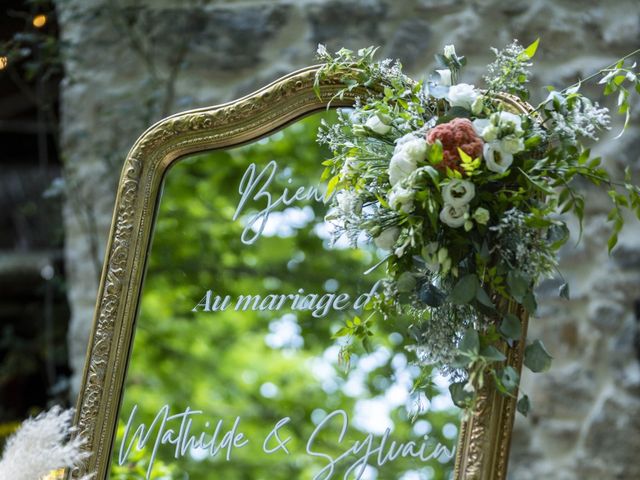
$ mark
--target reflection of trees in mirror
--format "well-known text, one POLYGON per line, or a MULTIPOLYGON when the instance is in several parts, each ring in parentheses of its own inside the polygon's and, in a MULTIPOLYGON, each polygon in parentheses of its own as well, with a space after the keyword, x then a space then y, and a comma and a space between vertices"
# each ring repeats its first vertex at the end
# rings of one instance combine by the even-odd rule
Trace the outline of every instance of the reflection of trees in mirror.
MULTIPOLYGON (((446 387, 430 386, 431 402, 410 392, 420 373, 404 350, 406 326, 401 318, 376 322, 373 328, 380 333, 369 351, 355 351, 348 372, 339 362, 339 346, 330 338, 349 318, 349 311, 330 311, 325 318, 315 318, 310 311, 293 311, 286 306, 280 311, 236 311, 233 307, 217 312, 191 311, 208 291, 234 299, 241 295, 295 294, 301 288, 306 293, 347 293, 352 298, 369 291, 377 278, 361 274, 377 260, 376 252, 351 248, 329 247, 323 221, 327 207, 320 202, 300 201, 271 215, 262 236, 250 246, 240 242, 245 217, 232 221, 239 199, 238 186, 250 162, 261 168, 275 158, 280 170, 268 190, 276 196, 285 189, 315 186, 322 168, 319 161, 327 156, 314 142, 320 115, 315 115, 268 138, 235 150, 214 152, 184 160, 168 173, 155 230, 113 455, 111 478, 145 478, 155 438, 154 432, 144 453, 133 450, 123 465, 117 466, 126 423, 135 404, 138 408, 132 430, 143 422, 149 426, 163 405, 170 405, 172 415, 190 407, 205 413, 193 419, 192 433, 205 431, 210 439, 219 418, 223 422, 218 441, 240 416, 239 430, 249 441, 247 446, 231 450, 231 461, 225 461, 225 447, 212 459, 208 451, 187 449, 184 457, 174 460, 175 445, 160 446, 150 478, 211 478, 215 466, 215 478, 277 479, 312 478, 331 461, 305 452, 306 444, 320 421, 329 413, 341 409, 348 413, 350 426, 342 444, 338 440, 343 421, 337 416, 318 434, 311 450, 336 459, 369 433, 374 434, 368 468, 360 478, 449 478, 453 462, 445 455, 424 462, 410 456, 379 462, 395 451, 390 442, 416 442, 416 452, 428 436, 424 457, 440 444, 453 449, 459 413, 449 405, 446 387), (290 436, 289 455, 282 448, 270 454, 263 452, 263 442, 279 419, 290 417, 292 421, 279 431, 283 440, 290 436), (376 451, 388 426, 393 430, 380 455, 376 451), (428 406, 413 419, 411 409, 428 406)), ((348 468, 366 455, 367 445, 338 463, 334 475, 316 478, 342 478, 348 468)), ((165 428, 180 428, 175 420, 165 428)), ((357 467, 350 478, 359 478, 357 467)))

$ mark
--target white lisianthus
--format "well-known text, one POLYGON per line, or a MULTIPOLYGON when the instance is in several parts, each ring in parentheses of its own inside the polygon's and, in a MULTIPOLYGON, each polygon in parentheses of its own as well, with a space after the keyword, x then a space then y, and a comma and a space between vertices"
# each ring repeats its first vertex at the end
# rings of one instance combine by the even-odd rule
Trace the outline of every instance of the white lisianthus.
POLYGON ((435 71, 438 73, 440 77, 440 84, 446 86, 451 86, 452 82, 452 77, 451 70, 449 69, 439 69, 435 71))
POLYGON ((522 137, 519 137, 514 134, 511 134, 504 137, 500 140, 500 147, 502 151, 511 154, 515 154, 524 150, 524 141, 522 137))
POLYGON ((395 210, 400 210, 406 213, 410 213, 414 207, 414 197, 415 193, 412 189, 404 188, 397 184, 391 191, 388 197, 389 206, 395 210))
POLYGON ((462 226, 466 221, 468 216, 469 204, 457 207, 449 204, 445 204, 439 215, 440 220, 447 225, 453 228, 457 228, 462 226))
POLYGON ((449 90, 447 99, 452 107, 460 107, 471 110, 473 104, 480 95, 475 89, 473 85, 462 83, 451 86, 449 90))
POLYGON ((337 201, 339 209, 343 212, 347 214, 359 214, 362 209, 362 201, 357 194, 351 191, 340 191, 337 195, 337 201))
POLYGON ((488 169, 491 171, 498 173, 504 173, 511 165, 513 161, 513 154, 506 152, 501 149, 500 142, 490 142, 484 144, 483 151, 483 156, 488 169))
POLYGON ((490 142, 497 139, 500 132, 499 128, 492 120, 488 119, 476 119, 472 121, 475 132, 486 142, 490 142))
POLYGON ((478 224, 485 225, 487 224, 490 218, 490 212, 486 209, 482 207, 478 207, 474 212, 472 216, 473 218, 478 224))
POLYGON ((453 44, 449 44, 444 46, 444 50, 443 54, 445 58, 450 59, 455 56, 456 56, 455 46, 453 44))
POLYGON ((474 130, 477 135, 482 136, 482 134, 485 128, 491 124, 489 123, 491 123, 489 119, 482 119, 478 118, 473 120, 472 123, 474 130))
POLYGON ((378 236, 374 238, 374 244, 379 248, 387 250, 391 250, 394 246, 398 239, 400 234, 400 229, 397 227, 391 227, 381 232, 378 236))
POLYGON ((417 167, 417 163, 414 157, 407 155, 404 151, 400 151, 392 156, 389 167, 389 179, 392 186, 394 186, 409 176, 417 167))
POLYGON ((442 188, 442 196, 444 203, 456 207, 461 207, 466 205, 475 197, 475 185, 471 182, 467 180, 458 179, 454 179, 442 188))
POLYGON ((378 115, 373 115, 366 121, 365 126, 372 130, 374 132, 381 135, 385 135, 391 130, 391 126, 383 122, 378 115))

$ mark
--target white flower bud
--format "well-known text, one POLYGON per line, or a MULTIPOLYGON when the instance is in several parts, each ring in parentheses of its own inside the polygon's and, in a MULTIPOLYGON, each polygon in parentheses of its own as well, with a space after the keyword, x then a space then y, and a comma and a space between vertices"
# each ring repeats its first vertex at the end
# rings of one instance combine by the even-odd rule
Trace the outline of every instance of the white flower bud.
POLYGON ((456 56, 455 46, 453 44, 449 44, 444 46, 444 50, 443 54, 445 58, 450 59, 456 56))
POLYGON ((485 225, 487 224, 490 218, 490 212, 486 209, 482 207, 478 207, 473 214, 473 218, 478 224, 485 225))
POLYGON ((471 106, 471 110, 474 115, 479 115, 482 111, 484 107, 484 99, 482 96, 478 96, 474 101, 471 106))
POLYGON ((500 131, 498 127, 492 124, 491 124, 484 128, 484 129, 481 134, 482 138, 487 142, 491 142, 497 139, 498 135, 499 135, 500 131))
POLYGON ((380 119, 378 115, 373 115, 366 121, 365 126, 372 130, 374 132, 380 135, 386 135, 391 130, 391 126, 386 124, 380 119))
POLYGON ((446 274, 451 269, 452 261, 450 257, 449 257, 442 263, 441 267, 441 271, 446 274))
POLYGON ((524 132, 521 126, 522 120, 519 115, 504 111, 498 112, 491 115, 491 119, 492 123, 498 127, 502 133, 507 134, 513 134, 517 136, 522 136, 524 132))

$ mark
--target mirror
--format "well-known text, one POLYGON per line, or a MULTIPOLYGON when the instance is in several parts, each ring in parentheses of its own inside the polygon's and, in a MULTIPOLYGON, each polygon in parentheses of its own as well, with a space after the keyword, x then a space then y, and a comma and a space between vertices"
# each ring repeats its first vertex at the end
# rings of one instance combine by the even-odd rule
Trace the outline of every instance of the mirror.
POLYGON ((275 134, 242 147, 197 154, 182 159, 167 172, 158 209, 129 365, 125 380, 109 474, 112 479, 146 478, 181 479, 239 478, 300 479, 359 478, 445 479, 451 476, 460 412, 451 404, 445 379, 428 389, 430 401, 422 390, 412 391, 422 372, 406 347, 411 344, 405 319, 369 319, 376 334, 368 352, 361 347, 348 354, 342 337, 333 338, 356 314, 364 322, 369 314, 361 307, 375 294, 383 268, 366 275, 362 274, 385 257, 373 248, 351 248, 346 240, 331 246, 320 180, 322 159, 329 157, 314 141, 320 119, 334 116, 334 112, 321 112, 300 121, 275 134))
MULTIPOLYGON (((366 301, 376 295, 376 271, 363 275, 380 257, 376 250, 346 248, 344 244, 328 245, 326 211, 319 186, 324 154, 314 142, 319 118, 331 108, 351 107, 363 92, 356 88, 339 95, 341 80, 328 74, 316 83, 317 65, 292 73, 237 101, 173 115, 150 127, 133 146, 122 168, 76 417, 77 432, 90 455, 84 465, 67 474, 70 479, 92 474, 97 478, 310 478, 440 478, 469 478, 505 480, 516 401, 487 388, 480 391, 474 409, 459 423, 459 413, 450 406, 444 380, 425 385, 404 348, 408 343, 406 319, 375 320, 373 328, 379 333, 368 351, 342 352, 340 330, 350 318, 354 329, 367 325, 366 301), (431 399, 410 394, 414 384, 431 399), (456 443, 455 467, 450 456, 456 443)), ((519 371, 524 341, 507 351, 507 363, 519 371)), ((499 99, 515 112, 524 107, 506 96, 499 99)), ((526 333, 526 315, 519 313, 526 333)))

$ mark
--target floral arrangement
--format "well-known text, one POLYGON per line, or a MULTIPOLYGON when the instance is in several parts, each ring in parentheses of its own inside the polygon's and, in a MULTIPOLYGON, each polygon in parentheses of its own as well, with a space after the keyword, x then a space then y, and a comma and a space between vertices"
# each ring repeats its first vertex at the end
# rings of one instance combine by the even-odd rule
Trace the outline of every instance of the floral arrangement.
MULTIPOLYGON (((585 199, 575 187, 578 178, 605 188, 611 200, 612 233, 608 245, 610 252, 624 223, 623 210, 628 208, 640 218, 640 189, 632 184, 628 169, 622 181, 614 181, 586 146, 610 125, 609 111, 580 93, 582 81, 560 91, 548 86, 548 97, 535 108, 528 105, 530 68, 539 40, 525 48, 515 41, 503 50, 493 49, 496 59, 487 69, 484 89, 458 81, 466 61, 451 44, 435 57, 440 67, 426 82, 415 81, 404 75, 400 64, 390 60, 374 61, 375 47, 354 52, 344 49, 332 55, 320 44, 317 54, 322 63, 316 80, 317 94, 322 77, 338 75, 344 86, 337 95, 361 91, 352 109, 339 110, 336 123, 322 125, 317 140, 329 146, 334 156, 322 164, 331 208, 326 219, 334 225, 334 240, 345 235, 354 246, 369 241, 389 253, 375 268, 386 265, 385 292, 371 304, 368 318, 351 320, 335 336, 368 341, 375 314, 399 313, 411 319, 409 331, 418 361, 423 365, 432 365, 450 377, 453 402, 468 409, 486 380, 491 378, 500 392, 514 397, 519 381, 517 370, 507 365, 501 344, 512 344, 522 339, 521 322, 515 313, 522 308, 532 315, 536 310, 535 286, 540 279, 558 272, 556 253, 570 236, 562 213, 574 213, 582 223, 585 199)), ((582 82, 599 77, 605 95, 617 94, 617 109, 629 122, 630 93, 640 91, 635 65, 627 62, 638 50, 582 82)), ((526 346, 524 364, 534 372, 548 370, 552 358, 538 339, 526 346)), ((517 409, 526 416, 530 400, 522 394, 517 409)), ((558 293, 568 298, 570 289, 565 282, 558 293)), ((343 353, 348 358, 352 342, 348 342, 343 353)))

